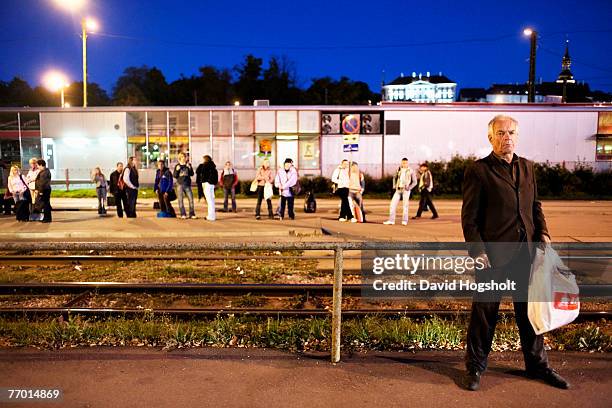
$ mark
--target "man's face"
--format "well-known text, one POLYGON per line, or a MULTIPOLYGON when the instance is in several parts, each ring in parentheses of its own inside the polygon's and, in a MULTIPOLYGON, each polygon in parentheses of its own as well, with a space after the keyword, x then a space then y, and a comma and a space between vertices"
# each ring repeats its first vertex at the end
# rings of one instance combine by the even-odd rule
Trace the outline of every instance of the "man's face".
POLYGON ((178 158, 179 163, 184 164, 186 163, 186 157, 183 155, 179 155, 178 158))
POLYGON ((285 170, 289 170, 291 166, 291 163, 284 163, 284 166, 285 170))
POLYGON ((401 168, 408 168, 408 162, 407 160, 403 160, 401 163, 401 168))
POLYGON ((502 155, 513 154, 515 149, 518 138, 518 135, 516 131, 516 124, 510 120, 501 120, 495 122, 493 126, 493 135, 491 135, 489 140, 492 146, 494 153, 498 155, 502 155))
POLYGON ((226 162, 225 165, 225 169, 229 169, 228 170, 231 168, 231 164, 230 162, 226 162))
POLYGON ((123 164, 118 164, 117 166, 117 170, 119 173, 123 171, 123 166, 124 168, 123 164))
POLYGON ((425 172, 427 169, 428 168, 424 166, 420 166, 420 170, 421 172, 425 172))
POLYGON ((157 168, 161 170, 162 168, 163 170, 163 162, 157 162, 157 168))
POLYGON ((30 167, 32 170, 36 170, 37 166, 37 162, 35 161, 30 161, 30 167))
POLYGON ((341 164, 341 168, 345 169, 348 168, 348 161, 342 161, 341 164))

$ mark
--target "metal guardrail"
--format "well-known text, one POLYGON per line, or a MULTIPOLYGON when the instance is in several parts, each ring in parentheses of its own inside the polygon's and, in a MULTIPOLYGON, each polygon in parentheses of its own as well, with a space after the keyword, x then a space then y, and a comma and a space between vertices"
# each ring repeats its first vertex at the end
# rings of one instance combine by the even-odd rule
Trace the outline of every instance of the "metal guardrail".
MULTIPOLYGON (((4 244, 2 250, 26 253, 41 251, 93 251, 97 252, 114 251, 199 251, 221 250, 232 251, 257 250, 334 250, 334 260, 332 323, 331 362, 336 363, 340 361, 343 271, 344 251, 351 250, 400 250, 404 251, 419 250, 465 250, 466 243, 446 243, 434 242, 410 243, 398 241, 340 242, 284 242, 277 243, 261 242, 232 243, 222 242, 127 242, 14 242, 4 244)), ((588 243, 588 249, 584 243, 553 243, 553 248, 557 250, 599 250, 612 251, 612 243, 588 243)))

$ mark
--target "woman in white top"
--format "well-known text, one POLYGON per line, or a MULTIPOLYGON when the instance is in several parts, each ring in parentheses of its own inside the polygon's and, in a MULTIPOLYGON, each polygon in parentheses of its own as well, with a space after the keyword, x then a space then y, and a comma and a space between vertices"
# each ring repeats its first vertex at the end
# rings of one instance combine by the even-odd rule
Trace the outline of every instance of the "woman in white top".
POLYGON ((30 191, 25 180, 21 174, 18 166, 12 166, 10 169, 10 173, 8 179, 8 190, 12 195, 15 205, 15 212, 17 221, 28 221, 29 219, 31 199, 30 191))
POLYGON ((341 163, 334 171, 332 175, 332 183, 336 184, 336 194, 341 198, 341 206, 339 220, 341 222, 345 222, 353 219, 353 217, 348 199, 349 195, 350 176, 349 169, 349 162, 345 158, 341 163))

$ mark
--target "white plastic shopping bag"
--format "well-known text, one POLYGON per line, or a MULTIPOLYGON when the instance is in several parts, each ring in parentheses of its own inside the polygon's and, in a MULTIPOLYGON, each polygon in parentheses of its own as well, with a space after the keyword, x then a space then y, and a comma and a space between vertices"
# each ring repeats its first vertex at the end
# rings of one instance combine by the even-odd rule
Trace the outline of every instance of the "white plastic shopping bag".
POLYGON ((532 265, 528 295, 528 316, 536 334, 541 334, 570 323, 578 316, 580 307, 578 286, 574 274, 563 263, 556 251, 548 244, 544 250, 538 248, 532 265))
POLYGON ((273 187, 271 183, 267 182, 266 181, 264 188, 264 199, 270 199, 273 195, 273 187))

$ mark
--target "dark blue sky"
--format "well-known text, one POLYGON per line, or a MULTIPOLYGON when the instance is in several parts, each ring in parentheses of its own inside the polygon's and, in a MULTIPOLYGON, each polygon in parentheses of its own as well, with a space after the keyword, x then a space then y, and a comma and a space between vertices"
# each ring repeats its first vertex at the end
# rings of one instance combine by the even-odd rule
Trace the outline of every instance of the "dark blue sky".
MULTIPOLYGON (((479 1, 444 1, 416 2, 383 0, 321 1, 243 1, 89 0, 86 13, 99 19, 102 35, 91 35, 89 42, 89 80, 100 84, 110 92, 115 80, 127 66, 144 64, 161 68, 168 81, 197 73, 198 66, 234 67, 249 52, 266 59, 272 55, 285 55, 295 62, 301 86, 306 87, 312 78, 328 75, 338 78, 342 75, 366 82, 378 92, 383 69, 388 82, 403 72, 442 72, 462 87, 489 86, 493 83, 525 82, 528 74, 529 41, 521 35, 523 27, 530 25, 542 32, 538 54, 537 77, 553 81, 559 71, 566 33, 574 62, 572 69, 577 80, 587 80, 592 88, 612 91, 612 0, 554 1, 518 0, 511 2, 479 1), (479 42, 461 42, 473 39, 487 39, 479 42)), ((0 7, 0 79, 9 80, 14 76, 20 76, 37 85, 44 71, 52 67, 65 71, 72 80, 80 80, 81 58, 79 31, 80 14, 71 14, 57 7, 53 0, 3 0, 0 7)))

